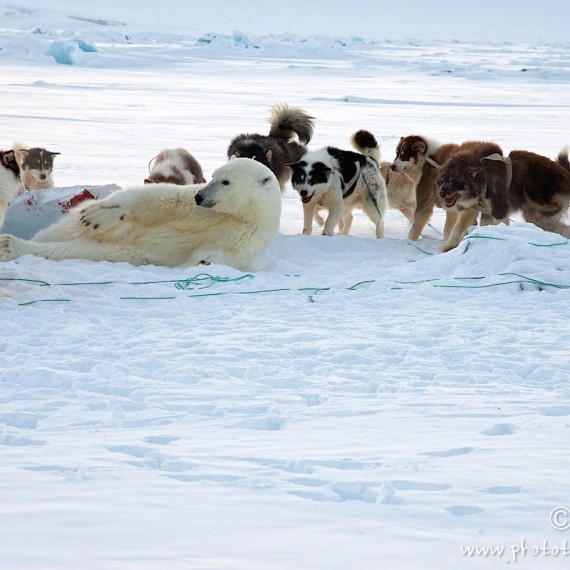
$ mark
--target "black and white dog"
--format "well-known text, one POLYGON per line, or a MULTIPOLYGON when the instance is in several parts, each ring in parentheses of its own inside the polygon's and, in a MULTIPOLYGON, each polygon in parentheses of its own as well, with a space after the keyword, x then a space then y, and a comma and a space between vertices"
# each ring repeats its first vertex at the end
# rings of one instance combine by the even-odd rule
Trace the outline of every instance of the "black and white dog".
POLYGON ((53 152, 41 147, 35 147, 29 148, 22 143, 15 143, 14 148, 15 155, 20 169, 20 176, 26 190, 40 190, 53 187, 53 161, 55 157, 61 153, 53 152))
POLYGON ((322 235, 333 236, 335 225, 339 224, 343 235, 349 235, 353 219, 352 210, 357 207, 361 208, 375 225, 377 238, 384 237, 384 216, 387 205, 386 185, 379 168, 380 158, 379 146, 373 134, 365 130, 359 130, 352 137, 351 142, 358 152, 343 150, 330 146, 322 149, 305 153, 300 161, 289 165, 292 170, 292 186, 299 194, 303 203, 304 217, 303 234, 312 234, 312 222, 318 208, 328 209, 328 216, 324 224, 322 235))

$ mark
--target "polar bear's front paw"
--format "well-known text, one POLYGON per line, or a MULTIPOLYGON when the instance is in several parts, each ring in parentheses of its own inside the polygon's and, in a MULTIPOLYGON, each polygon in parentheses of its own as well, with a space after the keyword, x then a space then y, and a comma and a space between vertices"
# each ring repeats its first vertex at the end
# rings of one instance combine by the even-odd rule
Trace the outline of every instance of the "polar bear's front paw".
POLYGON ((15 259, 21 255, 22 255, 22 251, 20 247, 20 240, 14 236, 7 234, 3 234, 5 235, 0 235, 0 261, 9 261, 15 259))
POLYGON ((92 203, 88 205, 80 211, 80 220, 83 225, 98 232, 103 233, 119 226, 125 221, 126 215, 126 209, 121 205, 115 202, 100 201, 92 203))

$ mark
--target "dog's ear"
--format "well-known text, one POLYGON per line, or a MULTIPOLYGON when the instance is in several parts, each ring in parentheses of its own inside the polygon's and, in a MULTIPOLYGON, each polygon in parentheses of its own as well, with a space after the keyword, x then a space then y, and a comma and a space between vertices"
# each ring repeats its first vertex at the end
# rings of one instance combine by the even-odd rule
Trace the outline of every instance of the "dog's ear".
MULTIPOLYGON (((18 154, 22 156, 22 158, 26 157, 29 153, 29 150, 24 148, 18 148, 17 151, 18 154)), ((14 152, 16 152, 15 150, 14 152)))
POLYGON ((239 150, 235 150, 232 154, 230 158, 230 159, 235 158, 239 158, 243 155, 242 154, 239 150))
POLYGON ((5 151, 1 153, 1 160, 2 164, 6 167, 9 167, 10 164, 16 161, 15 156, 15 152, 12 150, 8 150, 10 151, 5 151))
POLYGON ((61 154, 62 153, 58 152, 47 151, 47 152, 50 156, 54 157, 61 154))
POLYGON ((147 178, 144 180, 144 184, 152 184, 152 181, 147 178))
POLYGON ((1 158, 1 162, 4 167, 14 172, 18 177, 20 174, 20 169, 16 159, 15 151, 11 150, 9 151, 0 152, 1 158))
POLYGON ((419 152, 424 155, 427 150, 427 145, 422 141, 417 141, 412 145, 411 149, 416 152, 419 152))
POLYGON ((272 148, 268 148, 265 152, 265 157, 268 162, 270 162, 272 157, 272 152, 273 154, 272 148))

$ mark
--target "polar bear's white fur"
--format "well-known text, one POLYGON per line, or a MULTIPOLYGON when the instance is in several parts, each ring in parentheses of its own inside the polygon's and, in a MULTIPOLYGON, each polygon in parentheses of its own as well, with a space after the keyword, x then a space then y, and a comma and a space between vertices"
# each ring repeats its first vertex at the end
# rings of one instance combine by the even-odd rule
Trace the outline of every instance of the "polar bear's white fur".
POLYGON ((126 262, 136 265, 192 266, 202 263, 214 263, 228 265, 241 270, 248 270, 252 261, 274 240, 278 233, 281 209, 281 192, 275 175, 261 163, 247 158, 238 158, 230 161, 215 171, 210 183, 185 186, 166 184, 143 185, 115 192, 102 200, 82 204, 54 224, 40 231, 30 240, 24 240, 11 235, 0 235, 0 260, 7 261, 25 254, 30 254, 54 260, 75 258, 99 261, 126 262))

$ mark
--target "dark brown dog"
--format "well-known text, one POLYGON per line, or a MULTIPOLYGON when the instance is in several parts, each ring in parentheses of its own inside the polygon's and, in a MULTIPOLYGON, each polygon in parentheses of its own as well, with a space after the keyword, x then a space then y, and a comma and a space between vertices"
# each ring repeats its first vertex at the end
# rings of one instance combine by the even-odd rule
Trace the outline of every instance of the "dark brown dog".
MULTIPOLYGON (((459 152, 473 148, 482 143, 475 141, 468 141, 461 144, 448 143, 442 145, 425 137, 417 135, 411 135, 406 137, 402 137, 396 149, 396 157, 392 164, 392 169, 396 172, 406 172, 416 185, 416 206, 411 227, 409 231, 408 238, 415 241, 419 239, 424 228, 431 216, 435 205, 444 209, 444 204, 439 195, 436 183, 438 168, 447 162, 451 156, 459 152)), ((446 212, 446 219, 444 229, 444 238, 447 240, 456 224, 458 212, 455 208, 448 208, 446 212)))
MULTIPOLYGON (((528 151, 516 150, 510 153, 508 157, 502 157, 496 154, 482 156, 475 153, 460 153, 451 158, 438 174, 438 183, 440 187, 440 195, 446 206, 467 212, 476 217, 477 212, 482 212, 482 223, 498 223, 514 213, 520 212, 525 221, 533 223, 542 228, 570 238, 570 227, 562 221, 570 203, 570 164, 567 150, 561 151, 556 162, 546 157, 528 151)), ((456 247, 463 235, 457 239, 455 234, 453 241, 450 237, 443 251, 456 247)))
POLYGON ((437 177, 436 181, 437 191, 447 211, 454 210, 457 214, 457 218, 452 230, 448 236, 443 251, 448 251, 456 247, 467 232, 468 227, 477 223, 478 214, 482 212, 482 224, 498 223, 507 217, 509 209, 505 190, 507 167, 503 159, 501 147, 491 142, 473 142, 465 145, 465 149, 456 153, 444 164, 437 171, 437 177), (479 191, 471 183, 483 169, 482 163, 488 166, 486 182, 486 190, 484 194, 479 191))

